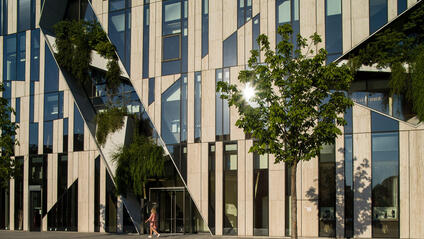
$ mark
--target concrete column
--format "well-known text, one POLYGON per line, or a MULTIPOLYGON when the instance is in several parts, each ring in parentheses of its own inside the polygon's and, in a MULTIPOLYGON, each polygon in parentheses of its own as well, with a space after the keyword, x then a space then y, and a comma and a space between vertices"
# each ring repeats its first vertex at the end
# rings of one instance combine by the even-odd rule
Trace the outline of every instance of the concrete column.
POLYGON ((215 203, 216 201, 215 210, 215 225, 216 235, 222 235, 223 233, 223 143, 221 142, 216 142, 216 170, 215 174, 216 186, 215 193, 216 191, 216 198, 215 203))
MULTIPOLYGON (((315 0, 300 0, 299 3, 300 34, 304 37, 307 38, 311 35, 317 32, 317 13, 316 9, 317 5, 315 0)), ((318 2, 322 2, 324 1, 320 1, 318 2)), ((321 10, 323 9, 318 9, 321 10)))
POLYGON ((354 170, 353 174, 354 196, 354 236, 358 238, 370 238, 371 236, 372 225, 371 204, 371 160, 371 115, 369 110, 359 106, 353 106, 353 113, 353 164, 354 170))
POLYGON ((10 179, 9 190, 9 229, 11 230, 15 230, 15 226, 14 228, 15 222, 14 223, 15 215, 15 181, 12 177, 12 179, 10 179))
POLYGON ((408 8, 414 6, 412 5, 416 4, 417 0, 407 0, 408 2, 408 8))
MULTIPOLYGON (((151 6, 150 10, 151 14, 154 9, 155 13, 155 24, 150 26, 150 34, 154 33, 155 39, 154 38, 155 44, 155 53, 151 55, 154 57, 153 61, 149 61, 149 68, 151 63, 155 61, 155 76, 160 76, 161 74, 162 49, 162 1, 158 1, 150 5, 151 6), (153 25, 156 30, 155 32, 152 32, 152 29, 153 25), (156 6, 154 7, 156 8, 152 8, 152 5, 156 6)), ((149 44, 150 44, 154 41, 150 41, 149 44)))
POLYGON ((394 19, 397 15, 397 11, 398 7, 397 4, 397 0, 388 0, 388 22, 389 22, 394 19))
POLYGON ((298 179, 297 184, 301 187, 301 191, 298 192, 298 219, 300 215, 298 226, 298 228, 300 231, 299 235, 306 237, 318 237, 318 222, 315 216, 319 214, 318 205, 318 174, 319 162, 318 157, 312 159, 309 161, 305 161, 298 165, 298 168, 301 169, 300 173, 301 179, 298 179))
POLYGON ((131 15, 131 72, 132 84, 140 82, 142 77, 143 55, 143 15, 143 5, 134 6, 134 0, 132 4, 131 15))
POLYGON ((194 103, 194 99, 195 83, 194 72, 189 72, 187 78, 188 76, 187 89, 187 142, 190 143, 194 143, 194 126, 195 128, 194 117, 195 112, 194 103))
MULTIPOLYGON (((224 37, 223 36, 223 10, 224 8, 222 0, 214 0, 209 2, 209 50, 210 48, 209 55, 209 69, 214 69, 222 67, 222 62, 223 58, 222 54, 223 42, 224 37)), ((235 30, 234 27, 230 29, 235 30)), ((229 32, 231 30, 226 30, 229 32)))
MULTIPOLYGON (((422 145, 424 145, 424 136, 423 125, 418 130, 410 131, 410 163, 410 167, 409 171, 410 175, 410 190, 409 194, 410 200, 409 229, 410 233, 410 238, 424 238, 424 232, 423 221, 422 217, 424 214, 424 187, 422 186, 424 171, 424 151, 422 145)), ((404 199, 401 193, 401 201, 404 199)))
POLYGON ((209 70, 207 71, 202 71, 202 102, 201 109, 202 107, 201 114, 201 126, 202 142, 211 142, 215 141, 215 100, 216 96, 215 89, 215 70, 209 70))
POLYGON ((355 1, 351 1, 351 10, 352 32, 352 46, 354 46, 358 44, 363 40, 369 35, 369 0, 353 0, 355 1))
MULTIPOLYGON (((158 8, 158 4, 156 2, 154 3, 150 3, 150 7, 149 12, 150 16, 149 35, 149 77, 161 76, 156 74, 155 70, 157 62, 156 59, 155 51, 156 47, 160 47, 159 43, 155 42, 157 41, 156 37, 156 33, 159 29, 156 29, 156 25, 161 25, 161 18, 157 17, 157 12, 156 8, 158 8)), ((161 34, 161 30, 160 28, 159 34, 161 34)), ((158 10, 161 11, 161 9, 158 10)), ((158 59, 159 60, 162 58, 158 59)))
POLYGON ((17 1, 8 1, 7 4, 7 10, 8 14, 7 14, 8 34, 16 33, 17 31, 17 1))
POLYGON ((402 200, 400 200, 400 213, 399 217, 400 223, 400 238, 410 238, 410 226, 409 228, 410 220, 410 212, 411 214, 410 205, 411 196, 410 187, 410 150, 411 144, 410 135, 410 131, 415 130, 411 127, 401 122, 399 125, 399 174, 399 195, 401 195, 402 200))
POLYGON ((208 211, 209 201, 208 202, 209 195, 208 184, 209 174, 208 176, 209 170, 208 160, 209 156, 209 147, 208 143, 201 143, 201 175, 200 173, 201 179, 201 204, 200 209, 199 209, 205 221, 205 224, 207 227, 208 223, 208 211))
MULTIPOLYGON (((262 33, 267 34, 269 38, 270 46, 271 49, 274 49, 276 44, 276 1, 274 0, 269 0, 267 1, 262 1, 261 4, 261 13, 265 13, 263 18, 261 14, 261 34, 262 33), (267 4, 267 6, 264 5, 267 4)), ((263 57, 265 57, 263 53, 261 55, 261 59, 266 59, 263 57)))

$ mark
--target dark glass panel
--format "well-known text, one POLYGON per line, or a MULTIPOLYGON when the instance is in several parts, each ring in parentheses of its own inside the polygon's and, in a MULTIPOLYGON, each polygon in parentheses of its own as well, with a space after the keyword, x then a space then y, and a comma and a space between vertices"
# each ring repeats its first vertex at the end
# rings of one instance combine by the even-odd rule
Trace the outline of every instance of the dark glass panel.
POLYGON ((142 62, 143 71, 142 69, 143 78, 148 78, 149 76, 149 52, 150 32, 150 5, 146 4, 148 5, 144 5, 144 10, 143 19, 144 17, 143 24, 143 64, 142 62))
POLYGON ((285 166, 285 213, 285 236, 288 237, 291 235, 291 168, 286 165, 285 166))
POLYGON ((18 163, 16 167, 18 168, 17 174, 14 178, 15 190, 15 194, 14 199, 15 203, 14 207, 15 213, 15 221, 14 230, 23 230, 23 188, 24 180, 23 182, 24 162, 24 157, 16 157, 14 161, 18 163))
POLYGON ((224 185, 223 206, 224 211, 223 220, 223 235, 237 235, 238 231, 238 199, 237 174, 238 160, 237 143, 228 143, 224 145, 224 155, 223 160, 224 164, 223 181, 224 185))
POLYGON ((84 122, 82 117, 76 105, 74 103, 74 131, 73 150, 76 151, 83 151, 84 149, 84 122))
POLYGON ((209 4, 209 0, 202 0, 202 54, 202 58, 208 54, 209 46, 209 4))
POLYGON ((46 93, 44 96, 44 119, 45 121, 58 119, 59 117, 59 94, 57 93, 46 93))
MULTIPOLYGON (((10 187, 8 182, 7 185, 4 187, 0 187, 0 229, 4 230, 8 230, 9 229, 10 211, 10 200, 9 189, 10 187)), ((1 0, 0 2, 1 4, 1 0)))
MULTIPOLYGON (((375 133, 373 130, 372 137, 372 220, 372 231, 373 237, 381 237, 385 238, 392 237, 399 237, 399 154, 399 136, 398 132, 375 133)), ((372 122, 372 125, 382 123, 377 120, 372 122)))
POLYGON ((39 67, 40 47, 40 29, 36 29, 31 31, 31 55, 30 74, 30 80, 33 81, 39 81, 39 67))
POLYGON ((47 92, 58 91, 58 83, 59 73, 57 65, 54 58, 53 57, 49 47, 48 46, 46 42, 45 47, 45 69, 44 67, 45 76, 44 91, 47 92))
POLYGON ((94 175, 95 179, 94 186, 95 184, 94 201, 94 230, 95 232, 99 232, 100 230, 100 156, 97 156, 95 159, 95 168, 94 175))
POLYGON ((25 81, 25 72, 26 52, 26 33, 24 32, 20 32, 22 33, 18 33, 17 38, 17 66, 16 71, 17 69, 16 76, 17 76, 16 80, 19 81, 25 81))
POLYGON ((4 50, 3 77, 3 81, 11 81, 16 80, 17 76, 16 75, 16 67, 17 57, 16 53, 17 49, 17 38, 16 34, 12 34, 5 37, 4 38, 4 50))
POLYGON ((48 225, 48 230, 53 231, 77 231, 78 225, 78 180, 74 180, 76 181, 60 195, 58 195, 57 201, 49 211, 47 218, 48 225))
POLYGON ((245 14, 244 7, 245 9, 245 0, 237 0, 237 18, 238 28, 239 28, 244 24, 245 14))
POLYGON ((112 179, 106 169, 106 195, 105 224, 105 231, 108 232, 117 232, 117 200, 115 192, 116 192, 112 179))
MULTIPOLYGON (((222 108, 223 116, 223 132, 222 134, 226 137, 230 135, 230 111, 228 101, 227 99, 223 99, 223 104, 222 108)), ((224 83, 225 81, 228 85, 230 82, 230 69, 228 68, 224 68, 224 83)))
POLYGON ((344 133, 347 134, 352 134, 353 132, 353 112, 352 108, 348 108, 346 111, 345 115, 344 113, 344 118, 347 122, 347 123, 344 127, 344 133))
POLYGON ((64 118, 63 121, 63 152, 67 152, 68 150, 68 126, 69 128, 68 123, 68 118, 64 118))
MULTIPOLYGON (((216 94, 215 104, 216 106, 215 116, 216 116, 215 122, 216 126, 216 136, 218 139, 218 136, 222 136, 223 122, 223 115, 222 108, 223 104, 222 101, 224 101, 220 98, 221 94, 221 93, 217 91, 216 94)), ((216 81, 215 89, 219 81, 220 83, 223 79, 223 70, 221 69, 217 69, 215 73, 216 81)))
POLYGON ((237 64, 237 31, 224 40, 223 45, 223 66, 225 67, 236 66, 237 64))
POLYGON ((252 49, 260 51, 259 45, 257 41, 258 38, 260 34, 260 16, 259 14, 255 16, 252 21, 253 21, 252 28, 252 49))
POLYGON ((29 169, 29 185, 42 185, 43 181, 43 172, 44 174, 43 165, 43 160, 44 162, 43 156, 30 156, 29 169))
POLYGON ((369 5, 369 12, 370 18, 369 20, 370 34, 374 33, 376 31, 385 24, 387 23, 388 17, 388 5, 387 0, 370 0, 369 5))
POLYGON ((154 102, 155 98, 155 78, 149 78, 148 85, 148 90, 149 88, 148 95, 148 105, 152 104, 154 102))
POLYGON ((46 121, 44 122, 43 133, 43 153, 45 154, 54 152, 53 151, 53 121, 46 121))
POLYGON ((161 124, 162 138, 167 145, 171 145, 175 144, 180 143, 181 119, 180 113, 181 107, 180 108, 181 100, 181 79, 179 79, 170 87, 162 94, 162 108, 161 113, 162 111, 161 124))
POLYGON ((7 22, 8 14, 8 4, 7 0, 0 0, 0 35, 6 35, 8 30, 8 20, 7 22))
POLYGON ((201 109, 202 101, 201 103, 202 85, 202 81, 201 72, 195 72, 195 76, 194 95, 194 137, 196 142, 200 142, 201 134, 201 109))
POLYGON ((269 232, 269 186, 268 163, 268 154, 259 155, 255 152, 253 160, 253 166, 254 170, 253 175, 253 204, 254 236, 268 236, 269 232))
POLYGON ((354 204, 353 177, 353 143, 352 136, 353 135, 349 134, 344 136, 344 140, 345 148, 344 147, 345 166, 344 170, 345 176, 345 237, 353 237, 353 228, 354 204))
POLYGON ((21 108, 21 103, 20 99, 22 98, 16 98, 15 105, 15 122, 18 123, 20 122, 21 108))
POLYGON ((57 195, 58 199, 62 197, 62 195, 66 192, 68 183, 68 155, 66 154, 59 154, 58 157, 58 164, 57 191, 57 195))
POLYGON ((326 12, 326 20, 325 25, 326 29, 325 38, 326 49, 329 55, 327 61, 328 62, 332 62, 336 58, 343 52, 342 43, 342 0, 326 0, 326 6, 325 4, 326 12))
POLYGON ((405 11, 407 8, 407 0, 397 0, 397 9, 398 15, 405 11))
POLYGON ((109 0, 109 11, 120 10, 125 8, 125 1, 127 0, 109 0))
POLYGON ((335 237, 336 227, 335 213, 336 199, 336 175, 335 168, 336 170, 335 159, 335 148, 334 143, 330 145, 323 145, 319 157, 319 200, 319 236, 324 237, 335 237))
POLYGON ((216 165, 215 156, 216 152, 215 151, 215 144, 211 143, 207 146, 209 146, 208 151, 208 203, 208 225, 213 235, 214 233, 215 235, 215 203, 216 205, 215 194, 216 188, 215 181, 216 183, 215 174, 215 167, 216 169, 215 163, 216 165))
POLYGON ((398 131, 399 127, 399 122, 397 121, 377 113, 373 112, 371 112, 372 128, 371 127, 372 132, 383 132, 394 131, 398 131))
POLYGON ((181 72, 181 61, 179 60, 174 61, 162 62, 162 75, 167 75, 176 74, 180 72, 181 72))
POLYGON ((18 22, 17 31, 19 32, 34 28, 35 20, 35 0, 18 0, 18 22))
POLYGON ((188 81, 186 73, 181 76, 181 122, 181 142, 187 142, 187 109, 188 105, 187 96, 187 90, 188 84, 187 86, 188 81))
POLYGON ((162 14, 163 24, 162 35, 167 35, 172 34, 181 33, 181 21, 183 8, 182 10, 182 4, 181 0, 169 0, 163 2, 162 14))
POLYGON ((179 34, 175 35, 173 35, 165 37, 163 37, 163 57, 162 59, 163 61, 180 59, 181 57, 181 51, 180 47, 181 35, 179 34))
POLYGON ((119 56, 121 61, 129 74, 130 70, 130 61, 131 51, 130 53, 131 45, 131 11, 129 1, 125 3, 121 0, 109 2, 109 11, 108 30, 109 28, 108 34, 112 42, 116 47, 119 56))
POLYGON ((30 123, 29 128, 29 154, 38 154, 38 131, 39 131, 38 127, 38 123, 30 123))

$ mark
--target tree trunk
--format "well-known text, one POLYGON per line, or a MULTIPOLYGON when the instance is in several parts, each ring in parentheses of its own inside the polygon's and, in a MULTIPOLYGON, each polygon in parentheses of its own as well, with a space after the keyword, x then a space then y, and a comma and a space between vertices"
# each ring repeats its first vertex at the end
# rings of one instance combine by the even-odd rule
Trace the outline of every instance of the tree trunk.
POLYGON ((291 167, 291 238, 293 239, 297 239, 297 232, 298 234, 297 227, 297 194, 296 185, 297 187, 296 179, 297 167, 298 161, 297 163, 296 159, 291 167))

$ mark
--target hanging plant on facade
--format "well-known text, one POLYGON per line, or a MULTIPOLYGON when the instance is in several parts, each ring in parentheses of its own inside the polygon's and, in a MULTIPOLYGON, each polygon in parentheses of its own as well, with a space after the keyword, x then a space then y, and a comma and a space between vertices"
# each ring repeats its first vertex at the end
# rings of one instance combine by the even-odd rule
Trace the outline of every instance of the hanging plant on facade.
POLYGON ((108 102, 105 110, 97 114, 96 120, 97 124, 96 139, 100 145, 104 145, 108 134, 112 133, 121 128, 124 124, 124 117, 127 113, 126 109, 112 105, 112 95, 116 94, 121 83, 121 71, 118 62, 118 58, 116 52, 116 47, 110 42, 102 28, 98 22, 92 22, 71 20, 66 20, 58 23, 54 26, 56 37, 55 41, 57 52, 55 55, 59 65, 72 75, 81 85, 91 83, 90 74, 90 65, 92 61, 92 52, 95 51, 108 61, 106 67, 106 89, 108 102))

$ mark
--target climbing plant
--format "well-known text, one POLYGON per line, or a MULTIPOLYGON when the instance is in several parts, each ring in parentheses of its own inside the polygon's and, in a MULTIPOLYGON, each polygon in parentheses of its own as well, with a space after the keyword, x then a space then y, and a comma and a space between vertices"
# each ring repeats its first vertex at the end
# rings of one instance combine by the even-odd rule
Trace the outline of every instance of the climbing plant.
POLYGON ((117 92, 121 82, 121 71, 118 62, 118 58, 116 52, 116 47, 110 42, 102 28, 98 22, 94 22, 70 20, 59 21, 54 27, 56 36, 55 44, 58 52, 55 55, 59 65, 72 75, 73 78, 83 85, 91 83, 90 74, 90 65, 92 61, 92 51, 96 51, 101 56, 108 60, 106 67, 107 69, 105 76, 106 82, 107 100, 106 109, 98 114, 96 118, 97 126, 96 137, 99 144, 104 145, 108 134, 114 132, 122 127, 124 123, 124 117, 127 113, 126 109, 118 107, 112 103, 112 96, 117 92))

